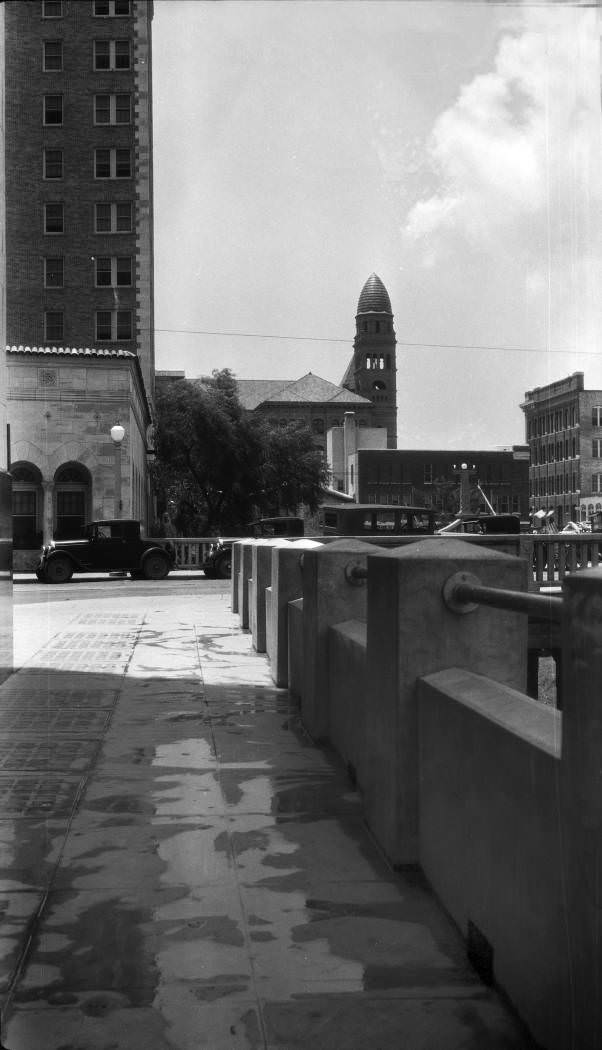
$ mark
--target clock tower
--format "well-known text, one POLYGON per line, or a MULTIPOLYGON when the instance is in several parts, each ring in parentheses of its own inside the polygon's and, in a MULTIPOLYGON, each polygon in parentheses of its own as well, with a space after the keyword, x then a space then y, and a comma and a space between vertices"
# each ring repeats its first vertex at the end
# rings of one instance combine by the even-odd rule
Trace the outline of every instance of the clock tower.
POLYGON ((397 448, 396 356, 396 342, 390 298, 382 280, 374 272, 365 283, 359 298, 356 317, 356 333, 354 343, 354 355, 341 384, 356 393, 370 399, 373 405, 372 416, 372 426, 387 428, 387 448, 397 448))

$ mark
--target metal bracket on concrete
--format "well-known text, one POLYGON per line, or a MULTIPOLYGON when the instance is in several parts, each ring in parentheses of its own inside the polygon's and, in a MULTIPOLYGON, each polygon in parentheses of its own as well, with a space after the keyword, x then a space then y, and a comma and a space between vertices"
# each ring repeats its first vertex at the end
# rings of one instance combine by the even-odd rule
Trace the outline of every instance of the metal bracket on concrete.
POLYGON ((358 587, 366 584, 368 572, 365 565, 358 561, 348 562, 344 570, 345 579, 350 585, 358 587))
POLYGON ((445 582, 442 589, 442 597, 445 604, 451 611, 460 614, 466 614, 475 611, 478 607, 478 603, 464 600, 456 596, 458 588, 463 585, 474 586, 480 586, 481 582, 478 577, 471 573, 460 571, 450 576, 445 582))

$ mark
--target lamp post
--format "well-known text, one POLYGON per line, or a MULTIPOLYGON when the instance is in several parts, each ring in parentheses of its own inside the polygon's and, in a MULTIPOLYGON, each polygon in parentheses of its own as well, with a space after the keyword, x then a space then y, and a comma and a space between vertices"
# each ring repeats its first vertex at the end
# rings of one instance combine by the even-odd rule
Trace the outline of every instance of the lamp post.
POLYGON ((114 514, 115 518, 120 517, 122 508, 121 485, 121 449, 123 440, 125 436, 125 430, 118 421, 110 430, 110 435, 114 445, 114 514))

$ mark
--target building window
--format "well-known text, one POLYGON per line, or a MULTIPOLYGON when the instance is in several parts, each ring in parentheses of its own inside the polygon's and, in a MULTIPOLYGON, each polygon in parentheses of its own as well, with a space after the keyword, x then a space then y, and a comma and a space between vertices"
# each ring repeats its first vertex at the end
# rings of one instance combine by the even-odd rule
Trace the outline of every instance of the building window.
POLYGON ((62 71, 63 65, 63 47, 62 40, 49 40, 43 42, 43 70, 47 72, 57 72, 62 71))
POLYGON ((61 179, 63 176, 63 153, 62 149, 44 149, 43 156, 43 177, 46 179, 61 179))
POLYGON ((128 287, 132 285, 132 261, 130 257, 100 257, 96 259, 96 285, 99 287, 107 286, 112 287, 128 287))
POLYGON ((46 311, 44 315, 44 321, 45 341, 49 344, 61 344, 63 340, 64 327, 63 322, 63 315, 62 311, 46 311))
POLYGON ((592 408, 592 425, 597 427, 602 426, 602 405, 594 405, 592 408))
POLYGON ((101 95, 96 95, 94 99, 94 122, 98 125, 106 125, 129 124, 131 120, 131 99, 129 94, 105 94, 101 95))
POLYGON ((45 288, 62 288, 64 281, 64 261, 62 257, 49 257, 45 259, 45 288))
POLYGON ((53 126, 62 125, 63 121, 63 99, 62 95, 45 95, 43 101, 43 119, 44 125, 53 126))
POLYGON ((94 41, 94 69, 98 71, 109 70, 130 70, 130 41, 126 39, 124 40, 100 40, 94 41))
POLYGON ((592 492, 595 493, 602 492, 602 474, 598 473, 592 475, 592 492))
POLYGON ((131 232, 132 226, 132 207, 131 202, 120 202, 106 203, 104 202, 95 204, 95 231, 98 233, 126 233, 131 232))
POLYGON ((324 435, 324 420, 320 418, 315 418, 312 422, 312 429, 314 434, 320 435, 324 435))
POLYGON ((127 178, 131 177, 131 153, 129 149, 97 149, 95 152, 95 178, 100 179, 114 179, 127 178))
POLYGON ((62 8, 62 0, 43 0, 42 7, 42 18, 56 18, 61 17, 63 13, 62 8))
POLYGON ((44 232, 48 234, 62 234, 64 231, 64 207, 62 203, 47 203, 44 207, 44 232))
POLYGON ((592 439, 592 458, 602 458, 602 439, 592 439))
POLYGON ((132 316, 131 311, 114 310, 112 311, 98 311, 96 314, 96 340, 101 342, 112 341, 110 342, 132 340, 132 316))
POLYGON ((130 14, 130 0, 94 0, 93 9, 93 13, 95 17, 104 17, 127 16, 130 14))
POLYGON ((433 484, 433 463, 428 463, 424 465, 424 484, 433 484))

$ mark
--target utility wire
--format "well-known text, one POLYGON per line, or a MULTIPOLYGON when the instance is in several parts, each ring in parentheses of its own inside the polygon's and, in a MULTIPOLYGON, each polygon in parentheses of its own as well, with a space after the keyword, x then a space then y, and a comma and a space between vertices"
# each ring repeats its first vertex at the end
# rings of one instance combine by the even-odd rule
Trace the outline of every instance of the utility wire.
MULTIPOLYGON (((429 342, 412 342, 397 339, 397 345, 412 348, 431 348, 455 350, 498 352, 523 352, 553 354, 579 354, 585 356, 599 356, 599 352, 593 351, 579 351, 572 349, 556 349, 546 348, 501 346, 474 344, 448 344, 429 342)), ((249 338, 272 340, 307 341, 321 343, 339 343, 350 346, 354 340, 337 337, 314 337, 298 335, 287 335, 233 331, 204 330, 163 328, 154 328, 155 333, 184 334, 249 338)))

